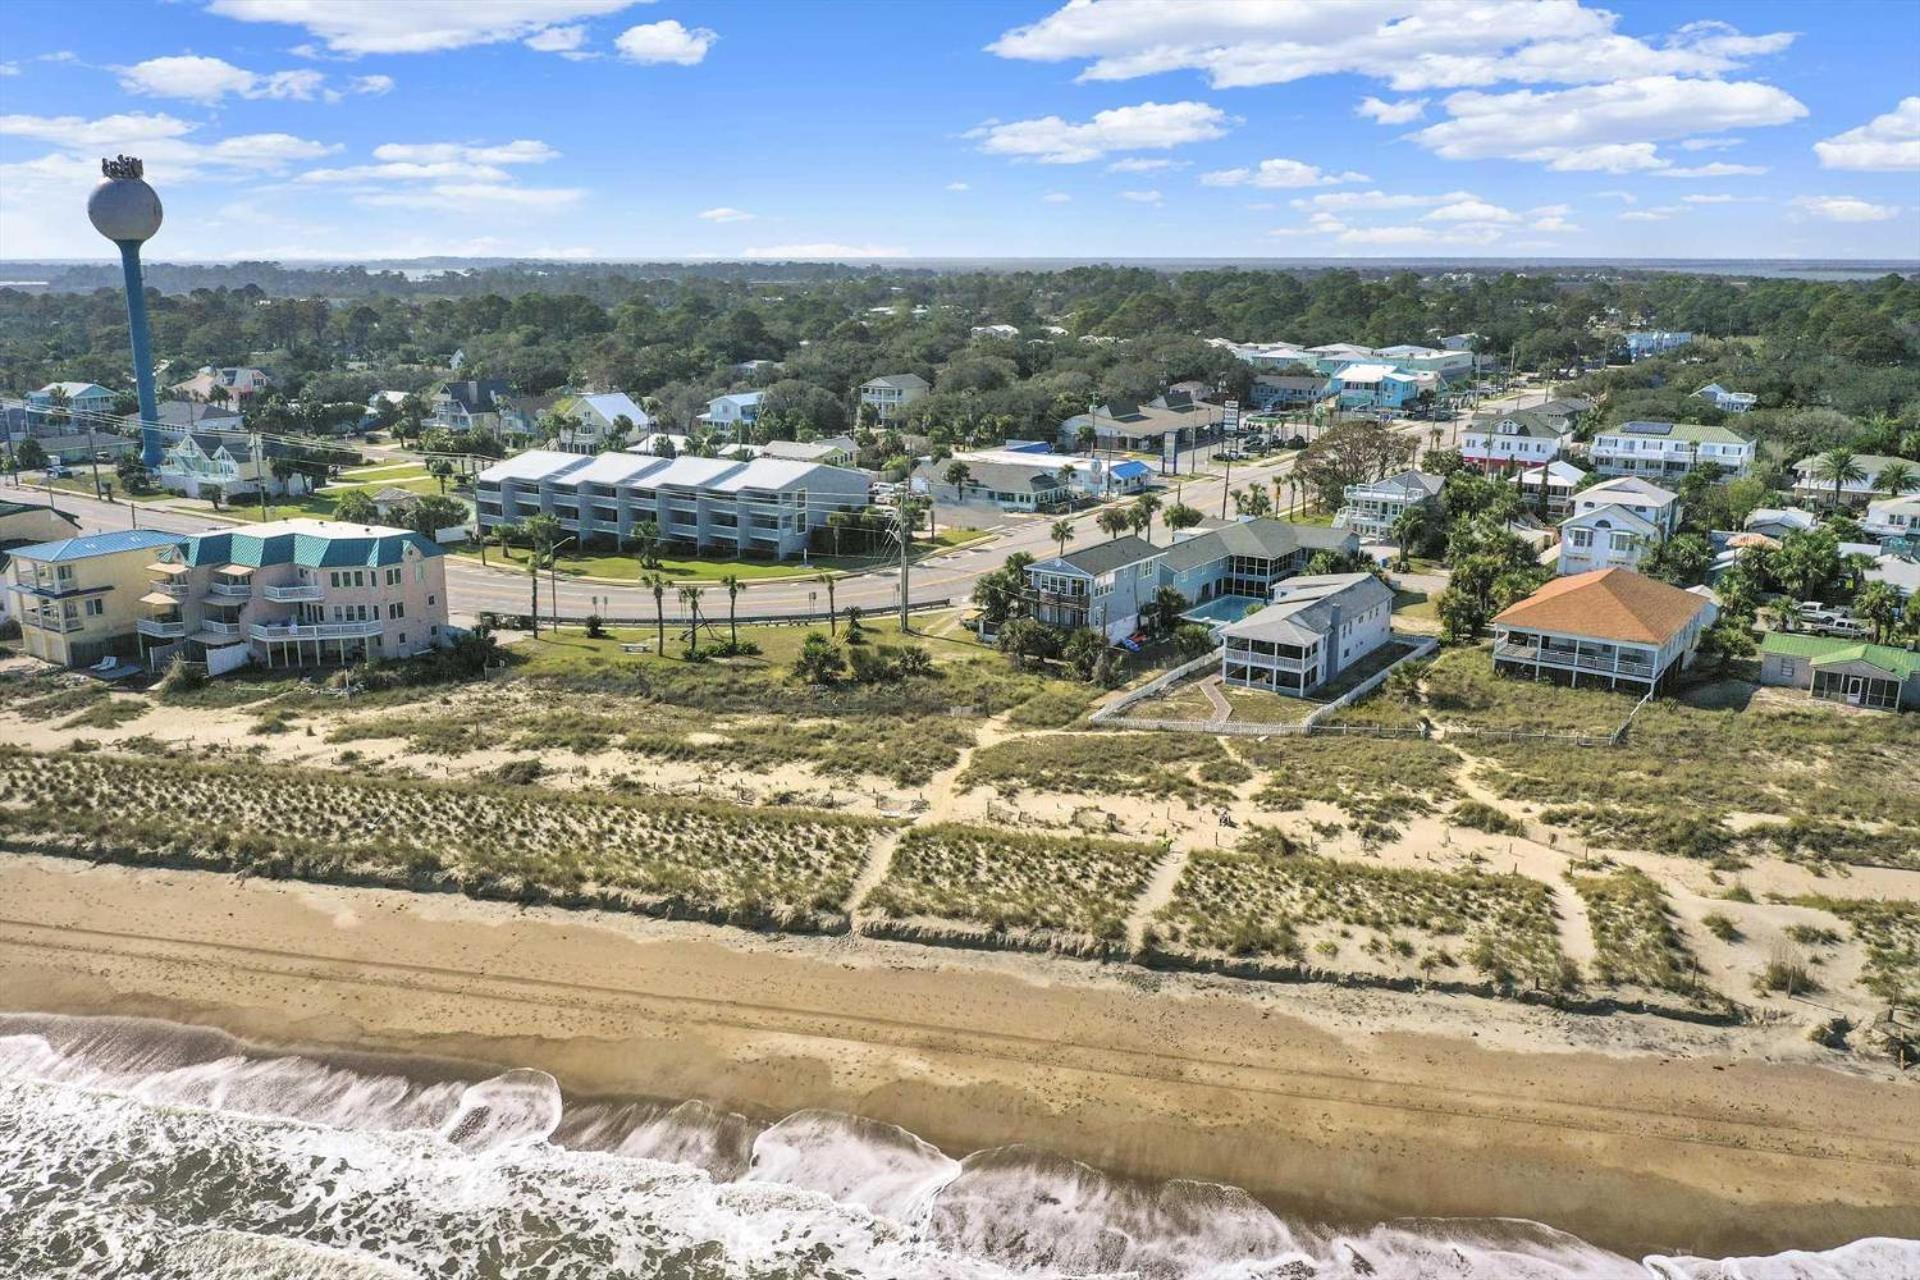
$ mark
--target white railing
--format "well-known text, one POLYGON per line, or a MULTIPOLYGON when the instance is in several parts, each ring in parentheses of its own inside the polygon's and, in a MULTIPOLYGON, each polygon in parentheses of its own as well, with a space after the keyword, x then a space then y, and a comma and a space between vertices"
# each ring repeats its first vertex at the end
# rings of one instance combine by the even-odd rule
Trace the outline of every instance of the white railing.
POLYGON ((178 600, 184 601, 189 596, 189 588, 185 583, 168 580, 156 580, 151 585, 152 590, 178 600))
POLYGON ((186 625, 184 621, 172 621, 141 618, 136 620, 135 627, 139 634, 155 638, 168 639, 183 638, 186 633, 186 625))
POLYGON ((265 641, 325 640, 330 639, 355 639, 379 635, 382 631, 382 622, 365 622, 308 624, 251 624, 250 634, 253 639, 265 641))
POLYGON ((1647 678, 1653 675, 1653 664, 1624 658, 1615 661, 1603 656, 1512 644, 1500 644, 1495 647, 1495 657, 1565 669, 1572 669, 1647 678))
POLYGON ((251 600, 252 590, 250 583, 235 584, 231 583, 212 583, 207 589, 207 595, 211 598, 218 600, 242 601, 251 600))
POLYGON ((307 584, 267 585, 262 588, 265 598, 270 601, 284 603, 316 602, 324 599, 325 589, 319 585, 307 584))
POLYGON ((233 637, 239 637, 242 633, 241 625, 236 622, 228 622, 212 619, 203 619, 200 625, 201 629, 212 634, 233 637))

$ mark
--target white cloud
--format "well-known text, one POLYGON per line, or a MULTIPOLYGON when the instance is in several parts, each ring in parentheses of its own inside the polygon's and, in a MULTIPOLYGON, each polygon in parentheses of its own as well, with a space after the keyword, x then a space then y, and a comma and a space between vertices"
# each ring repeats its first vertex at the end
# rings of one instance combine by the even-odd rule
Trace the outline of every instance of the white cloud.
POLYGON ((553 211, 576 205, 587 193, 578 188, 529 188, 485 182, 437 184, 423 189, 366 193, 353 197, 356 204, 371 207, 440 210, 470 214, 511 210, 553 211))
POLYGON ((1717 137, 1713 138, 1691 138, 1683 140, 1678 144, 1681 149, 1694 152, 1708 150, 1724 150, 1736 148, 1744 143, 1745 139, 1734 137, 1717 137))
POLYGON ((1539 218, 1529 224, 1530 229, 1543 232, 1577 232, 1583 229, 1562 216, 1551 215, 1539 218))
POLYGON ((1534 161, 1565 169, 1592 169, 1616 172, 1667 167, 1655 153, 1654 144, 1663 140, 1742 127, 1783 124, 1807 115, 1806 107, 1775 86, 1758 83, 1648 76, 1556 91, 1520 90, 1506 93, 1462 92, 1449 96, 1444 104, 1451 117, 1408 136, 1442 157, 1455 160, 1501 158, 1534 161))
POLYGON ((1200 181, 1208 186, 1238 186, 1247 185, 1264 188, 1299 188, 1371 181, 1367 175, 1351 171, 1335 173, 1324 172, 1316 166, 1291 159, 1267 159, 1251 169, 1243 167, 1211 172, 1202 175, 1200 181))
POLYGON ((1768 172, 1767 166, 1738 164, 1723 162, 1712 162, 1705 165, 1686 167, 1671 167, 1658 170, 1652 176, 1681 179, 1763 175, 1768 172))
POLYGON ((1621 190, 1604 190, 1594 193, 1594 198, 1599 199, 1609 198, 1618 200, 1625 204, 1630 205, 1638 203, 1638 196, 1629 191, 1621 190))
POLYGON ((339 102, 348 94, 383 94, 394 88, 394 79, 384 75, 352 76, 343 90, 328 87, 324 73, 307 68, 257 74, 216 57, 181 55, 154 58, 118 70, 121 89, 136 95, 177 99, 212 107, 231 94, 240 98, 339 102))
POLYGON ((1680 197, 1683 203, 1694 205, 1707 205, 1741 203, 1765 203, 1767 198, 1759 196, 1738 196, 1730 194, 1690 194, 1680 197))
POLYGON ((387 163, 309 170, 300 175, 298 181, 305 183, 358 183, 400 181, 466 179, 492 181, 507 181, 511 175, 498 167, 472 164, 462 161, 446 161, 428 162, 397 161, 387 163))
POLYGON ((527 47, 536 51, 562 53, 580 50, 586 38, 586 28, 581 25, 549 27, 536 32, 524 41, 527 47))
POLYGON ((709 28, 688 29, 675 19, 630 27, 616 38, 615 45, 624 59, 643 64, 668 64, 689 66, 701 63, 719 36, 709 28))
POLYGON ((1635 210, 1623 212, 1618 215, 1619 220, 1633 222, 1659 222, 1668 220, 1672 216, 1670 211, 1662 208, 1635 210))
POLYGON ((1897 171, 1920 169, 1920 95, 1902 99, 1892 111, 1877 117, 1868 123, 1816 143, 1814 149, 1823 168, 1848 170, 1897 171))
POLYGON ((1396 102, 1388 102, 1369 95, 1363 99, 1356 109, 1356 114, 1384 125, 1396 125, 1409 123, 1422 117, 1429 100, 1425 98, 1406 99, 1396 102))
POLYGON ((1121 192, 1122 198, 1131 202, 1149 204, 1160 204, 1163 200, 1163 194, 1157 190, 1130 190, 1121 192))
POLYGON ((741 256, 752 259, 809 260, 831 260, 893 258, 907 256, 907 250, 898 247, 867 245, 854 245, 826 242, 754 247, 743 249, 741 256))
POLYGON ((15 114, 0 116, 0 135, 26 137, 84 151, 117 148, 137 148, 140 144, 181 137, 199 126, 168 115, 133 112, 91 119, 77 116, 46 117, 15 114))
POLYGON ((352 56, 377 53, 423 53, 529 38, 551 27, 627 9, 635 0, 210 0, 209 12, 241 21, 297 25, 324 42, 331 53, 352 56))
POLYGON ((735 223, 753 220, 757 215, 739 209, 722 206, 705 210, 696 215, 699 219, 717 223, 735 223))
POLYGON ((436 164, 463 162, 480 165, 540 164, 559 157, 561 153, 550 145, 540 140, 520 139, 503 144, 477 145, 458 143, 387 143, 376 146, 372 152, 376 159, 389 162, 436 164))
POLYGON ((955 181, 946 184, 946 191, 963 192, 970 190, 970 183, 963 181, 955 181))
POLYGON ((1163 104, 1150 102, 1098 112, 1086 123, 1071 123, 1057 116, 1010 122, 988 121, 964 135, 979 141, 982 152, 1056 164, 1086 163, 1117 151, 1163 150, 1189 143, 1212 140, 1224 136, 1231 121, 1225 112, 1208 104, 1190 101, 1163 104))
POLYGON ((1659 45, 1617 33, 1618 15, 1569 0, 1482 0, 1474 5, 1438 6, 1418 0, 1188 0, 1176 5, 1144 0, 1073 0, 1041 20, 1005 33, 987 48, 1002 57, 1047 62, 1086 61, 1080 81, 1123 80, 1180 70, 1202 71, 1216 89, 1283 83, 1315 76, 1352 73, 1379 79, 1401 92, 1512 82, 1581 84, 1641 76, 1719 76, 1790 45, 1791 33, 1745 36, 1726 24, 1696 23, 1681 28, 1659 45))
POLYGON ((1465 200, 1440 206, 1424 215, 1424 220, 1447 222, 1514 222, 1519 220, 1518 215, 1503 207, 1479 200, 1465 200))
POLYGON ((1058 192, 1049 192, 1042 197, 1042 202, 1053 204, 1063 204, 1071 202, 1072 197, 1068 193, 1058 192))
POLYGON ((1328 212, 1366 211, 1426 207, 1476 200, 1475 195, 1462 191, 1431 195, 1409 194, 1391 194, 1378 190, 1361 192, 1335 192, 1294 199, 1290 203, 1297 209, 1328 212))
POLYGON ((1856 196, 1800 196, 1791 202, 1794 208, 1810 216, 1837 222, 1858 223, 1887 221, 1897 217, 1901 211, 1898 206, 1875 204, 1856 196))
POLYGON ((1414 246, 1454 246, 1479 247, 1497 242, 1505 232, 1500 227, 1469 224, 1442 230, 1422 225, 1397 225, 1344 228, 1334 238, 1336 243, 1347 245, 1403 247, 1414 246))
POLYGON ((1117 173, 1134 173, 1151 172, 1188 167, 1189 161, 1178 161, 1167 158, 1129 157, 1115 161, 1107 166, 1107 171, 1117 173))
POLYGON ((190 141, 187 136, 201 126, 164 114, 128 113, 92 119, 77 116, 45 117, 25 115, 0 115, 0 135, 34 139, 64 149, 67 155, 42 157, 27 174, 44 179, 56 176, 69 181, 82 170, 98 181, 100 155, 119 153, 136 153, 146 162, 151 179, 179 181, 248 171, 277 172, 294 162, 315 159, 338 150, 338 146, 277 132, 230 136, 210 141, 190 141))

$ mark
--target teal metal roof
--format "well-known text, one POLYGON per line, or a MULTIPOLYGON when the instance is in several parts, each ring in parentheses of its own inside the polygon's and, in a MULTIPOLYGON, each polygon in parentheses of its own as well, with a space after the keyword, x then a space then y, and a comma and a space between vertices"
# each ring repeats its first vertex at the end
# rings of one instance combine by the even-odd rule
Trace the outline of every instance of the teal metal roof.
POLYGON ((187 540, 184 562, 193 566, 234 564, 255 567, 290 563, 309 568, 378 567, 402 563, 409 546, 425 558, 445 555, 444 548, 418 533, 400 531, 358 532, 359 526, 342 526, 339 534, 293 530, 262 535, 239 529, 195 536, 187 540))
POLYGON ((74 561, 132 550, 143 550, 170 545, 177 546, 190 540, 183 536, 150 529, 130 529, 113 532, 80 536, 14 548, 11 553, 14 557, 37 562, 55 562, 74 561))

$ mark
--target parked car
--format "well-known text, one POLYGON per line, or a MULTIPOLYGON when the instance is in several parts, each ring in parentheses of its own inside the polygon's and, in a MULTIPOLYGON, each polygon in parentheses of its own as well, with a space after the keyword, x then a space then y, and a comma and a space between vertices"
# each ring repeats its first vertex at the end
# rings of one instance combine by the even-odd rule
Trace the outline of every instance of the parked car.
POLYGON ((1241 461, 1245 460, 1245 455, 1238 450, 1228 449, 1220 449, 1215 452, 1213 456, 1215 460, 1229 462, 1241 461))
POLYGON ((1868 625, 1856 619, 1848 617, 1835 619, 1818 625, 1815 629, 1827 635, 1851 639, 1869 639, 1873 631, 1868 625))

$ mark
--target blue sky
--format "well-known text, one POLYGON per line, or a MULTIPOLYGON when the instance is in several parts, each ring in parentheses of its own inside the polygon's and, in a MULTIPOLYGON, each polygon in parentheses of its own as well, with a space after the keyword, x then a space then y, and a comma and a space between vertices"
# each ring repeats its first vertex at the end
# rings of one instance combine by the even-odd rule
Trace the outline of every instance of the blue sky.
POLYGON ((106 256, 82 209, 102 154, 140 154, 169 214, 150 257, 184 259, 526 255, 565 257, 1223 256, 1920 257, 1920 4, 1907 0, 1788 3, 1676 0, 1597 7, 1574 0, 1102 0, 936 3, 829 0, 15 0, 0 9, 0 258, 106 256))

